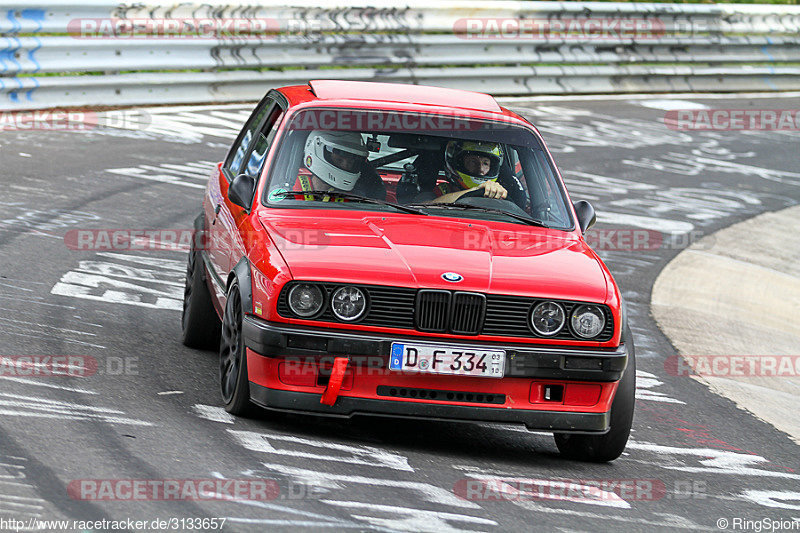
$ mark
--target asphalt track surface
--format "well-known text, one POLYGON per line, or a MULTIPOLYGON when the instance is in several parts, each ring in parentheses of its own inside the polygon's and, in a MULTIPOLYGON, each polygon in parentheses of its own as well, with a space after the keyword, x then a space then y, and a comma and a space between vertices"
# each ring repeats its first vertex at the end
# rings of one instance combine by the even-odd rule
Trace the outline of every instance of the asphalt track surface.
MULTIPOLYGON (((665 363, 675 352, 648 314, 651 285, 660 270, 683 246, 670 235, 655 249, 630 249, 607 242, 598 246, 627 298, 637 350, 639 389, 633 433, 626 453, 612 464, 594 465, 561 460, 551 437, 508 426, 369 418, 346 420, 268 413, 249 419, 223 417, 216 380, 218 368, 216 354, 188 349, 180 343, 180 307, 186 252, 177 250, 95 252, 69 249, 64 237, 72 228, 188 229, 199 211, 208 163, 221 159, 248 111, 248 105, 194 109, 154 109, 148 130, 110 128, 79 132, 7 131, 0 134, 0 347, 1 355, 74 355, 95 357, 98 373, 88 377, 0 377, 0 517, 4 519, 146 520, 188 517, 225 517, 225 531, 354 530, 409 531, 608 531, 718 531, 724 518, 730 530, 755 530, 735 520, 790 520, 800 517, 800 450, 788 437, 688 377, 671 375, 665 363), (104 501, 81 499, 67 489, 79 479, 275 479, 281 495, 269 501, 104 501), (524 478, 535 493, 499 501, 465 500, 454 495, 454 487, 465 479, 524 478), (614 489, 616 480, 629 488, 633 479, 643 492, 614 489)), ((790 99, 739 98, 659 103, 652 100, 566 101, 513 106, 539 126, 567 180, 573 200, 588 199, 596 206, 600 221, 594 231, 644 229, 701 236, 741 220, 800 202, 800 173, 797 166, 798 132, 681 132, 665 127, 663 107, 692 105, 739 109, 792 107, 790 99)))

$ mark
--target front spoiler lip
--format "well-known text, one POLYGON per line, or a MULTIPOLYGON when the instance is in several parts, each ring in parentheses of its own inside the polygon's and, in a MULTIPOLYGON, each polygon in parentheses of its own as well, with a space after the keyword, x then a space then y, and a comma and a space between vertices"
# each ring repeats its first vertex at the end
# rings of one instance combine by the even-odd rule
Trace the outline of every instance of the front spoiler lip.
POLYGON ((339 396, 334 406, 321 405, 319 394, 272 389, 250 382, 250 398, 253 403, 270 410, 330 417, 349 418, 356 416, 378 416, 456 422, 484 422, 522 424, 530 431, 546 431, 560 433, 574 433, 600 435, 609 432, 610 412, 593 413, 527 410, 410 402, 339 396))
MULTIPOLYGON (((245 347, 264 357, 281 358, 292 357, 318 359, 337 355, 353 357, 355 365, 359 356, 378 357, 382 358, 382 368, 387 368, 392 342, 453 343, 452 339, 423 338, 404 335, 392 336, 358 332, 351 332, 322 328, 316 329, 269 322, 247 314, 242 322, 245 347), (291 335, 312 337, 325 342, 326 350, 315 350, 289 347, 287 339, 291 335)), ((627 364, 628 352, 624 344, 615 349, 600 349, 548 347, 514 344, 496 344, 485 342, 466 342, 459 340, 458 345, 473 346, 479 350, 489 347, 506 350, 506 377, 521 377, 598 382, 613 382, 619 380, 627 364), (601 360, 601 369, 591 370, 565 367, 566 357, 587 357, 601 360)))

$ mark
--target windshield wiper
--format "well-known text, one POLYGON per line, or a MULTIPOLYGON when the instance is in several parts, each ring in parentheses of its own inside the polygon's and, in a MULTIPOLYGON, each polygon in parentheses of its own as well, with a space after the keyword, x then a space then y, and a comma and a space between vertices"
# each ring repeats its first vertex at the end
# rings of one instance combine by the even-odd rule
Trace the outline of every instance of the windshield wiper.
POLYGON ((330 191, 316 190, 304 191, 292 190, 290 191, 282 191, 273 193, 274 196, 279 196, 283 197, 297 194, 310 195, 317 197, 322 196, 328 196, 332 198, 341 198, 350 200, 389 206, 406 213, 428 216, 429 214, 421 210, 416 208, 390 202, 343 191, 330 191))
POLYGON ((500 214, 510 217, 529 225, 547 228, 551 227, 542 221, 525 216, 498 209, 484 207, 470 204, 456 203, 433 203, 429 204, 411 204, 417 206, 423 205, 429 208, 441 207, 453 209, 479 210, 485 212, 500 214))

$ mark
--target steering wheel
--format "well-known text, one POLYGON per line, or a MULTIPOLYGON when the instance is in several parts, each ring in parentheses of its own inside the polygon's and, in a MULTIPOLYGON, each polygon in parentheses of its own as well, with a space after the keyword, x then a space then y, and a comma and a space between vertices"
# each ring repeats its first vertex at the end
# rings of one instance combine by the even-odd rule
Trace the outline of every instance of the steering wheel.
POLYGON ((484 189, 478 189, 464 194, 455 201, 456 204, 462 204, 473 205, 477 207, 482 207, 514 213, 522 216, 529 217, 530 215, 511 200, 507 199, 491 198, 483 196, 484 189))

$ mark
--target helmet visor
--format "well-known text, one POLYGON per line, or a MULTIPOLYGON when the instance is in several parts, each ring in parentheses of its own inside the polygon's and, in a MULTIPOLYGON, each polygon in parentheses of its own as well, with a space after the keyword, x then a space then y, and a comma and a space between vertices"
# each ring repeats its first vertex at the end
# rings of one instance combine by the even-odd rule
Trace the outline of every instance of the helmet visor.
POLYGON ((456 162, 456 170, 462 173, 469 175, 477 181, 481 182, 494 179, 498 177, 500 164, 500 158, 495 155, 480 151, 463 151, 459 156, 456 162))
POLYGON ((350 173, 360 173, 366 160, 365 156, 357 154, 336 148, 325 146, 324 149, 324 156, 327 162, 337 168, 350 173))

